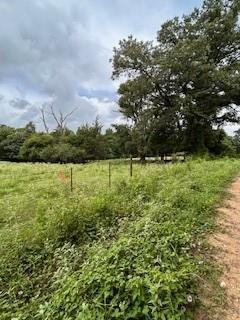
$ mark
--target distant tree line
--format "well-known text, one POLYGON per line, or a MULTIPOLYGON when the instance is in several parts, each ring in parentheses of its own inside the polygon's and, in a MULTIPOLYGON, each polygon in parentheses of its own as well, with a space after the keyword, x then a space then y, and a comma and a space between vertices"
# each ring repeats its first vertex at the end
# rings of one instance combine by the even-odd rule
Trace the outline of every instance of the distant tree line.
MULTIPOLYGON (((131 155, 135 157, 139 156, 138 147, 138 137, 135 136, 135 132, 127 125, 123 124, 114 125, 103 133, 101 125, 97 119, 94 123, 80 126, 75 132, 66 128, 63 132, 56 129, 51 132, 37 132, 32 121, 22 128, 15 128, 4 125, 0 125, 0 160, 19 162, 19 161, 34 162, 66 163, 70 162, 77 163, 83 163, 94 160, 121 158, 125 158, 131 155)), ((234 137, 230 137, 222 130, 215 130, 215 139, 212 143, 212 153, 216 155, 234 155, 240 152, 240 130, 237 131, 234 137)), ((159 150, 157 145, 152 144, 152 148, 148 153, 149 156, 157 156, 163 154, 160 148, 159 150)), ((169 147, 168 152, 173 152, 169 147)))
POLYGON ((0 125, 0 160, 11 161, 49 162, 54 163, 66 163, 70 162, 77 163, 82 163, 93 160, 98 160, 110 158, 122 158, 127 157, 131 154, 137 157, 137 152, 132 141, 130 129, 127 125, 122 124, 118 125, 114 125, 103 133, 101 125, 97 119, 94 123, 80 126, 75 132, 67 128, 62 131, 57 128, 51 132, 36 132, 35 125, 31 122, 27 124, 24 128, 15 128, 4 125, 0 125))

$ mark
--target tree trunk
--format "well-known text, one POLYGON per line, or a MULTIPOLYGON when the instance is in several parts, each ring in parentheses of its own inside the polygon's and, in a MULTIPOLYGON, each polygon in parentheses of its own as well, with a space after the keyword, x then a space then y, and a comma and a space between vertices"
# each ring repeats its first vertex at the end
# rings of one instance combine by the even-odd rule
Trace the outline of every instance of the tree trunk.
POLYGON ((144 163, 145 163, 146 159, 146 155, 142 153, 140 155, 140 161, 144 163))

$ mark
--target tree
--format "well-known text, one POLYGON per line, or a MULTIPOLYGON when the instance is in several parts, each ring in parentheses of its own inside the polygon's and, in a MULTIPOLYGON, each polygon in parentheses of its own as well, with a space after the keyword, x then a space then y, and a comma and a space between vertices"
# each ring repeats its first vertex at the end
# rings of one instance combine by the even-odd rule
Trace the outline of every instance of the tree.
POLYGON ((181 19, 175 18, 163 24, 157 35, 157 43, 138 41, 131 36, 127 39, 120 41, 118 48, 114 48, 113 65, 113 79, 128 78, 125 82, 121 84, 118 91, 120 96, 119 103, 120 111, 133 122, 133 127, 136 134, 139 148, 143 154, 153 149, 164 150, 176 150, 180 147, 193 152, 207 151, 208 138, 214 133, 214 127, 220 128, 226 123, 239 123, 238 109, 240 102, 240 37, 238 16, 240 7, 239 0, 205 0, 201 9, 196 9, 189 15, 185 16, 181 19))
POLYGON ((29 137, 30 133, 28 132, 26 127, 24 128, 19 128, 14 130, 8 135, 6 137, 1 143, 1 148, 3 151, 4 156, 3 160, 17 161, 21 161, 22 159, 21 160, 20 150, 26 139, 29 137))
POLYGON ((8 137, 9 136, 14 134, 15 130, 14 128, 4 125, 0 125, 0 160, 7 160, 8 158, 8 154, 6 148, 5 148, 7 144, 6 145, 6 140, 8 137))
POLYGON ((25 141, 21 147, 19 154, 22 159, 26 161, 33 161, 33 162, 37 161, 41 161, 43 160, 41 154, 41 153, 45 147, 49 146, 53 147, 54 140, 52 136, 48 134, 38 133, 36 133, 32 135, 27 139, 25 141))
POLYGON ((236 148, 236 151, 239 155, 240 151, 240 129, 239 129, 234 132, 234 136, 233 138, 234 144, 236 148))
POLYGON ((131 153, 132 155, 136 155, 136 146, 133 141, 132 132, 131 128, 128 125, 124 124, 113 124, 111 129, 107 129, 105 134, 106 144, 108 148, 108 156, 111 158, 120 158, 129 157, 131 153))
POLYGON ((81 163, 85 161, 85 154, 84 150, 75 147, 70 144, 66 143, 59 143, 52 146, 48 146, 43 149, 40 154, 42 160, 46 162, 61 163, 67 163, 71 162, 76 163, 81 163))
POLYGON ((222 150, 221 155, 224 156, 235 156, 236 154, 236 146, 234 142, 234 139, 231 137, 227 135, 226 135, 223 140, 222 145, 222 150))
POLYGON ((47 124, 46 118, 45 109, 44 107, 41 107, 40 110, 41 115, 40 118, 42 122, 46 133, 48 134, 49 132, 49 128, 47 124))
POLYGON ((236 155, 236 145, 233 137, 227 135, 225 131, 222 129, 214 129, 208 139, 207 146, 209 152, 215 155, 221 155, 219 156, 226 155, 232 156, 236 155))
POLYGON ((75 139, 73 144, 77 147, 81 147, 81 149, 85 151, 85 154, 86 160, 96 160, 105 159, 107 154, 106 143, 104 138, 102 134, 101 135, 102 126, 99 122, 97 118, 94 123, 91 125, 84 125, 78 128, 77 130, 75 139))
POLYGON ((26 134, 30 135, 35 133, 36 132, 36 128, 34 123, 31 121, 25 126, 25 128, 26 134))
POLYGON ((20 150, 26 139, 35 133, 35 126, 33 122, 29 122, 24 128, 20 128, 16 129, 9 127, 5 125, 0 125, 0 160, 21 161, 20 150))
POLYGON ((47 124, 46 114, 50 115, 54 120, 56 124, 56 128, 55 130, 59 135, 63 135, 67 129, 67 119, 72 116, 72 114, 78 109, 76 108, 72 109, 69 113, 63 114, 63 113, 60 109, 57 113, 54 109, 54 108, 53 104, 46 104, 40 108, 40 112, 41 114, 40 118, 43 123, 46 133, 49 133, 49 128, 47 124))

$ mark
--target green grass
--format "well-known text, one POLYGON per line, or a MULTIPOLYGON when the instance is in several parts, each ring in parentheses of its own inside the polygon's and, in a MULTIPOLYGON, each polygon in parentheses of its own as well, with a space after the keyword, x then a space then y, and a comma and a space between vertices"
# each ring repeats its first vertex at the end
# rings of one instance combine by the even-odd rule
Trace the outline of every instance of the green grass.
POLYGON ((129 168, 127 162, 112 162, 112 188, 108 188, 108 162, 102 162, 73 166, 74 189, 71 193, 69 179, 70 165, 24 164, 0 163, 0 239, 1 247, 0 275, 1 279, 0 304, 1 312, 0 319, 85 320, 100 319, 159 319, 163 320, 192 319, 194 310, 199 303, 198 298, 199 279, 208 268, 201 254, 202 241, 206 233, 214 227, 214 207, 221 198, 225 186, 240 169, 240 160, 223 159, 214 161, 198 160, 190 161, 183 164, 165 165, 134 165, 134 178, 129 178, 129 168))

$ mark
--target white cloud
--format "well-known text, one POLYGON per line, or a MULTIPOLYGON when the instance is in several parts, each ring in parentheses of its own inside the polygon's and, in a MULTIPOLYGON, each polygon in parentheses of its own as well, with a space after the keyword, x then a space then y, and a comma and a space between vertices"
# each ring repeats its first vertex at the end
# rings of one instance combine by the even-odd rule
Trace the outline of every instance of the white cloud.
POLYGON ((178 0, 130 0, 100 0, 7 0, 0 0, 0 6, 0 96, 4 96, 0 101, 1 116, 0 123, 6 123, 17 126, 23 125, 28 121, 39 121, 38 109, 44 101, 54 100, 55 106, 64 112, 68 112, 75 107, 79 109, 73 116, 70 124, 75 128, 82 123, 93 120, 98 115, 106 127, 112 122, 121 121, 121 116, 116 111, 117 107, 115 94, 117 85, 111 81, 111 66, 108 59, 111 58, 113 46, 117 44, 120 39, 131 34, 143 39, 152 39, 163 20, 190 10, 195 5, 201 0, 190 0, 187 6, 182 3, 180 9, 178 0))

